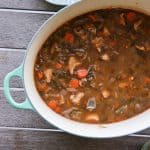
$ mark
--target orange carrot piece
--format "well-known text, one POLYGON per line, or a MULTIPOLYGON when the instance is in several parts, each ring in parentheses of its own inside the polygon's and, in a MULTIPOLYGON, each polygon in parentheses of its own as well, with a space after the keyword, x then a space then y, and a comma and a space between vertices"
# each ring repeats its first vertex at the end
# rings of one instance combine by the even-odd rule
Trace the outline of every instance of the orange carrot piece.
POLYGON ((79 87, 79 83, 78 79, 71 79, 71 81, 69 83, 69 87, 74 88, 78 88, 79 87))
POLYGON ((61 113, 61 109, 58 105, 55 110, 57 113, 61 113))
POLYGON ((146 84, 150 84, 150 78, 149 77, 145 77, 144 80, 145 85, 146 84))
POLYGON ((57 62, 55 66, 57 70, 58 69, 61 69, 62 68, 62 64, 58 63, 57 62))
POLYGON ((49 101, 48 105, 51 109, 56 110, 56 109, 58 105, 56 101, 54 100, 50 100, 52 101, 49 101))
POLYGON ((136 20, 136 14, 134 12, 131 12, 127 13, 127 20, 130 22, 132 22, 136 20))
POLYGON ((88 74, 88 70, 86 69, 79 69, 77 72, 78 79, 79 78, 81 79, 87 76, 88 74))
POLYGON ((74 37, 72 33, 68 32, 67 32, 64 37, 65 41, 69 43, 73 43, 74 41, 74 37))
POLYGON ((43 72, 39 71, 40 72, 37 72, 38 79, 41 80, 43 77, 43 72))

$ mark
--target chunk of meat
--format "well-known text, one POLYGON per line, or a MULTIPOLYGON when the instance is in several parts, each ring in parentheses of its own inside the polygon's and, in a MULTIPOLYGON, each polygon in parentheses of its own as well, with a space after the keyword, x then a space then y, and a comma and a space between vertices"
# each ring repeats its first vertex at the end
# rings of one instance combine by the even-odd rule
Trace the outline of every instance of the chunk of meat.
POLYGON ((44 74, 46 78, 46 82, 49 83, 51 82, 52 76, 52 69, 46 69, 44 72, 44 74))
POLYGON ((82 92, 80 92, 75 95, 71 95, 70 98, 71 102, 76 105, 79 105, 81 101, 81 100, 84 96, 84 93, 82 92))
POLYGON ((74 71, 75 67, 79 66, 81 63, 77 61, 75 57, 70 57, 69 60, 68 65, 70 74, 72 75, 74 71))

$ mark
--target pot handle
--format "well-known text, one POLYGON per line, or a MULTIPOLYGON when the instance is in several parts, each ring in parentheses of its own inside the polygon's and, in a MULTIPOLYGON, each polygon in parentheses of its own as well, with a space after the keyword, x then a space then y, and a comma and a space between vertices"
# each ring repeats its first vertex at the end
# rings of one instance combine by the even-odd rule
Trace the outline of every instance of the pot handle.
POLYGON ((23 70, 23 65, 20 66, 7 74, 4 79, 4 93, 7 99, 7 100, 13 107, 21 109, 33 109, 33 108, 29 100, 26 98, 24 102, 20 103, 16 102, 12 97, 10 91, 9 84, 12 77, 17 76, 21 78, 22 78, 23 70))

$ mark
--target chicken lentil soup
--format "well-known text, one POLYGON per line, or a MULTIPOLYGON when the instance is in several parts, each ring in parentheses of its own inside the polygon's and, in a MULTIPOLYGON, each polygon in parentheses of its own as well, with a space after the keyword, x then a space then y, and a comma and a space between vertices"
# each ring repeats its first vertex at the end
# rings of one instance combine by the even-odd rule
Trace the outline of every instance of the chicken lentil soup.
POLYGON ((79 16, 66 23, 60 27, 49 37, 40 50, 37 57, 34 69, 35 83, 39 94, 49 107, 57 113, 67 118, 81 122, 92 123, 109 123, 124 120, 136 115, 150 108, 150 16, 130 10, 120 9, 107 9, 105 10, 99 10, 79 16))

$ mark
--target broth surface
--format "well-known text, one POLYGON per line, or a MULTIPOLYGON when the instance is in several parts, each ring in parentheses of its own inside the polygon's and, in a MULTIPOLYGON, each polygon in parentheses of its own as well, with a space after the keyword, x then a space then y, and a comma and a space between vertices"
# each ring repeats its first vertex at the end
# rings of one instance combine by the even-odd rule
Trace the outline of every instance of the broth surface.
POLYGON ((67 118, 81 122, 94 123, 109 123, 124 120, 136 115, 150 108, 150 16, 145 15, 131 10, 119 9, 108 9, 104 10, 99 10, 85 14, 86 15, 79 16, 66 23, 56 30, 48 39, 40 50, 38 54, 34 69, 35 84, 40 95, 50 108, 61 115, 67 118))

